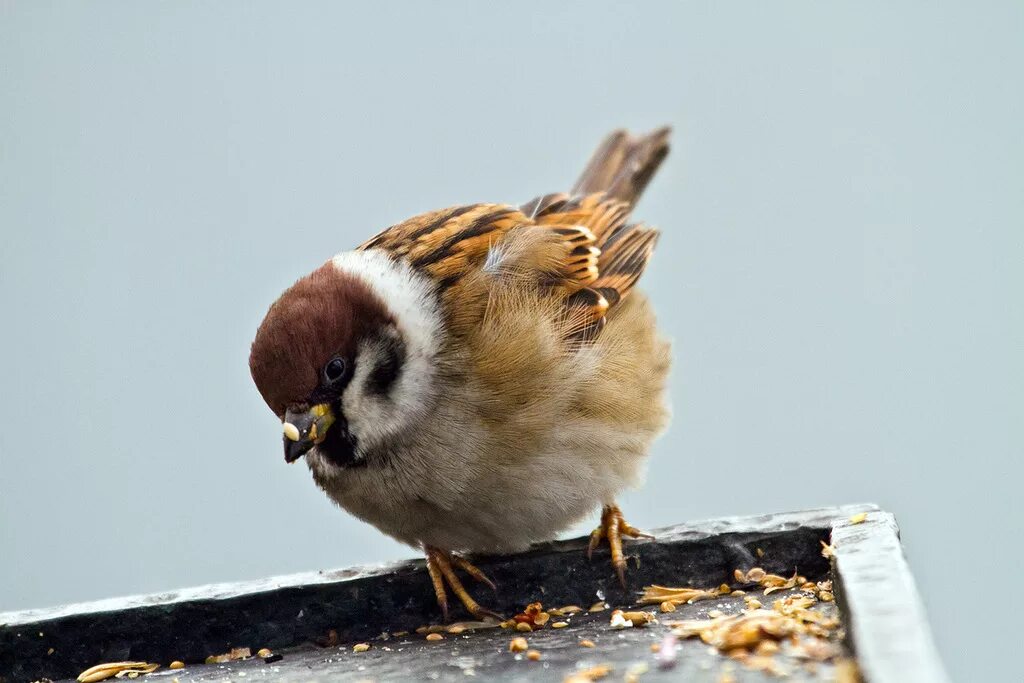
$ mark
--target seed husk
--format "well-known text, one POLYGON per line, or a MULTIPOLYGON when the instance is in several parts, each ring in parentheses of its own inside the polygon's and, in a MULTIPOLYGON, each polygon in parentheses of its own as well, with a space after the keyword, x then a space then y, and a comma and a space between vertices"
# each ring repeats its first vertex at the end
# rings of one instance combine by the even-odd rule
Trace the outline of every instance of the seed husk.
POLYGON ((76 679, 81 683, 93 683, 97 681, 101 681, 120 674, 126 674, 130 672, 141 673, 150 673, 160 667, 159 664, 153 664, 145 662, 122 661, 118 662, 105 663, 94 666, 82 672, 76 679))

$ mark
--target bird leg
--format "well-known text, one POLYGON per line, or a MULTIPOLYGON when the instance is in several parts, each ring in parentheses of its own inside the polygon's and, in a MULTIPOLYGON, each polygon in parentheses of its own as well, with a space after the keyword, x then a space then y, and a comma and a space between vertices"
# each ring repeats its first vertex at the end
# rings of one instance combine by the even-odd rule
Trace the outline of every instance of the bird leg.
POLYGON ((438 604, 446 622, 448 618, 448 601, 445 582, 469 612, 478 619, 490 618, 502 621, 501 616, 480 606, 468 593, 457 576, 453 565, 464 571, 478 581, 496 590, 495 584, 479 569, 464 558, 432 546, 425 546, 427 569, 432 582, 438 604))
POLYGON ((626 563, 622 548, 622 537, 641 538, 639 537, 654 539, 652 535, 641 531, 626 522, 621 511, 617 505, 611 504, 603 508, 600 525, 591 533, 587 552, 588 560, 592 557, 593 552, 600 544, 603 539, 607 539, 610 548, 612 564, 619 578, 620 583, 625 589, 626 585, 625 575, 626 563))

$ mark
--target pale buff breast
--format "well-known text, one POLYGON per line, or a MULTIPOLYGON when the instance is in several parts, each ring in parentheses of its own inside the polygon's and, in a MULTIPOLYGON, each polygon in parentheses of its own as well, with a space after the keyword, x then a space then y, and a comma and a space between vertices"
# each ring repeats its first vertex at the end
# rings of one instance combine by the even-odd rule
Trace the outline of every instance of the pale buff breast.
MULTIPOLYGON (((453 550, 504 552, 520 550, 537 541, 550 539, 605 503, 611 502, 624 488, 639 483, 649 445, 666 425, 665 384, 669 366, 669 345, 657 333, 649 303, 640 292, 635 292, 609 315, 608 324, 593 345, 568 356, 545 340, 550 331, 542 324, 520 325, 498 322, 494 337, 509 339, 508 348, 489 348, 488 353, 507 353, 508 375, 483 384, 456 370, 445 377, 464 380, 441 393, 432 414, 391 445, 382 462, 372 459, 366 467, 338 470, 313 453, 306 458, 318 484, 343 508, 389 535, 413 546, 427 544, 453 550)), ((472 359, 459 355, 457 363, 472 363, 472 359)))

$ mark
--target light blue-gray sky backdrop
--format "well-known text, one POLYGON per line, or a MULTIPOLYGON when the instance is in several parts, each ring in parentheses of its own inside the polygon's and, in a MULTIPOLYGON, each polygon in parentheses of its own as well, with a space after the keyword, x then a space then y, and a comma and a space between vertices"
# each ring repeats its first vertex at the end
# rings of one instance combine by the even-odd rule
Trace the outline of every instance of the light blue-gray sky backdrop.
POLYGON ((521 200, 569 185, 598 139, 613 126, 675 126, 675 149, 636 214, 665 232, 645 282, 675 343, 674 423, 652 454, 648 486, 622 500, 631 520, 644 528, 708 517, 872 500, 895 512, 947 664, 960 680, 1000 679, 971 669, 973 660, 1018 650, 1021 593, 989 591, 1019 574, 1024 335, 1021 307, 1024 221, 1024 4, 1007 3, 574 3, 0 2, 0 510, 0 610, 408 557, 415 554, 331 506, 302 467, 282 463, 279 426, 252 386, 246 363, 250 340, 269 303, 298 276, 385 226, 418 212, 460 202, 521 200))

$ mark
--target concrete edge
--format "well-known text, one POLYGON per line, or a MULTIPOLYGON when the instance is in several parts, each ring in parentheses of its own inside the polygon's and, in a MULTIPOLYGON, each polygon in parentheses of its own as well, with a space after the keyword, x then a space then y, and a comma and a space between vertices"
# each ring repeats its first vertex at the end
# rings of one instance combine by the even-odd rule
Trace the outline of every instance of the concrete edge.
MULTIPOLYGON (((0 613, 0 625, 13 627, 83 614, 107 612, 146 607, 162 606, 200 600, 222 600, 247 595, 298 587, 336 584, 393 573, 400 570, 424 565, 422 560, 404 560, 385 564, 299 573, 246 581, 211 584, 157 593, 119 597, 52 607, 0 613)), ((789 531, 798 528, 829 528, 856 513, 879 511, 874 504, 852 504, 847 505, 781 513, 701 520, 653 530, 658 542, 696 540, 726 533, 765 533, 789 531)), ((528 553, 576 553, 586 546, 587 538, 581 537, 536 544, 528 553)), ((630 544, 653 542, 640 540, 630 544)))
POLYGON ((868 683, 944 683, 950 680, 942 664, 916 584, 905 557, 894 516, 888 512, 878 511, 869 514, 862 523, 853 523, 845 517, 833 525, 831 541, 834 551, 832 562, 837 599, 848 631, 848 642, 855 655, 862 675, 868 683))

